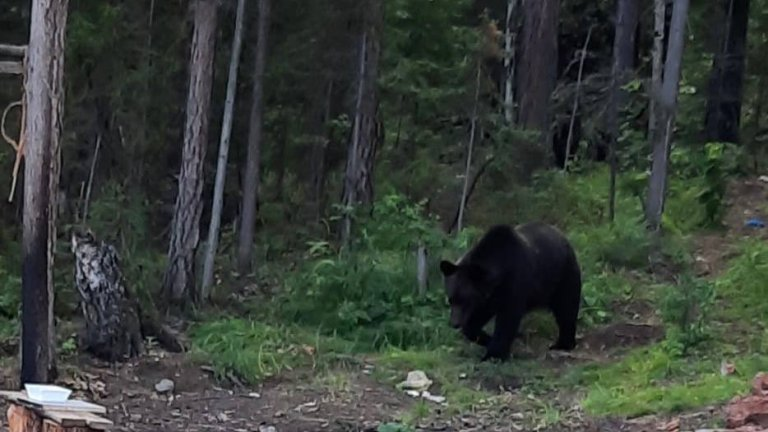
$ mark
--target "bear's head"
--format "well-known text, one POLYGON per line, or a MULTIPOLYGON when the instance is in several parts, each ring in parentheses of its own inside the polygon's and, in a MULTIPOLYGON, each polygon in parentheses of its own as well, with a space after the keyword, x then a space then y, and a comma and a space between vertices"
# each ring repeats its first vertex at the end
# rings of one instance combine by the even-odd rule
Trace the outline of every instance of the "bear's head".
POLYGON ((443 260, 440 264, 440 269, 443 275, 445 291, 450 307, 450 323, 453 328, 463 328, 474 311, 477 308, 487 301, 490 285, 488 278, 488 272, 480 266, 473 264, 455 264, 449 261, 443 260))

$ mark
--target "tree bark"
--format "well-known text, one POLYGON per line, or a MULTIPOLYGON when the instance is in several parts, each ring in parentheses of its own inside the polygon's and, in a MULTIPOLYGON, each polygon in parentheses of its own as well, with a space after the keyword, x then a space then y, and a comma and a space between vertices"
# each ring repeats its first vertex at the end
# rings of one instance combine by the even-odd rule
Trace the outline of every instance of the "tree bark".
POLYGON ((658 125, 664 127, 659 132, 653 145, 652 163, 646 209, 646 217, 650 230, 656 233, 660 231, 666 192, 668 163, 679 88, 679 83, 685 39, 685 29, 689 6, 689 0, 675 0, 670 28, 666 60, 665 60, 661 92, 658 96, 658 110, 659 120, 658 125))
POLYGON ((262 142, 263 116, 263 83, 267 52, 267 40, 269 31, 270 19, 271 0, 259 0, 258 5, 258 37, 255 50, 255 62, 253 76, 252 102, 246 166, 242 188, 242 210, 237 253, 237 268, 241 276, 250 272, 252 267, 253 247, 257 203, 259 198, 260 176, 260 157, 262 142))
POLYGON ((558 56, 557 38, 560 4, 559 0, 523 0, 524 23, 522 32, 521 53, 519 63, 518 84, 517 88, 526 90, 520 93, 519 114, 519 123, 524 129, 540 132, 540 143, 546 148, 551 148, 549 126, 551 121, 550 98, 556 83, 558 56))
POLYGON ((73 232, 71 241, 72 251, 75 257, 75 283, 80 295, 80 305, 85 321, 84 350, 105 361, 114 362, 140 355, 144 349, 137 301, 128 289, 122 275, 118 253, 112 246, 98 241, 89 233, 82 234, 73 232))
POLYGON ((238 0, 236 14, 235 27, 226 93, 225 108, 223 117, 215 182, 210 224, 208 234, 207 248, 205 253, 202 283, 199 297, 201 301, 208 301, 211 293, 211 288, 213 284, 215 259, 218 246, 224 190, 230 141, 237 84, 237 76, 242 45, 243 19, 245 4, 245 0, 238 0))
POLYGON ((622 89, 634 67, 636 38, 639 16, 639 0, 616 0, 616 19, 613 52, 611 106, 608 111, 609 115, 609 128, 610 132, 609 149, 610 178, 609 191, 609 220, 613 223, 615 216, 616 181, 618 174, 617 142, 620 132, 620 115, 627 102, 628 96, 626 91, 622 89))
POLYGON ((163 284, 166 299, 170 305, 181 305, 187 302, 190 294, 195 295, 194 285, 195 277, 195 254, 199 241, 199 227, 202 209, 203 166, 208 135, 215 39, 217 20, 217 0, 196 0, 189 5, 193 8, 194 20, 194 28, 191 49, 189 83, 181 165, 168 256, 168 262, 163 284))
MULTIPOLYGON (((575 153, 576 147, 572 147, 574 144, 578 146, 580 139, 580 130, 576 136, 574 136, 574 127, 577 117, 579 106, 579 98, 581 90, 581 86, 585 59, 594 26, 590 26, 581 53, 577 78, 576 86, 571 114, 569 122, 568 132, 566 140, 565 157, 563 164, 563 172, 567 172, 572 152, 575 153)), ((579 124, 581 123, 579 116, 579 124)), ((579 125, 579 130, 582 128, 579 125)))
POLYGON ((705 116, 705 136, 707 141, 739 142, 739 129, 740 125, 748 23, 749 19, 749 0, 720 0, 725 12, 725 28, 721 36, 721 49, 715 53, 710 76, 709 91, 705 116))
POLYGON ((317 122, 315 134, 312 145, 310 167, 311 165, 311 195, 313 198, 314 209, 314 214, 316 221, 320 221, 322 217, 324 210, 325 180, 326 176, 326 154, 330 139, 328 123, 331 117, 331 108, 333 89, 333 80, 329 80, 326 89, 323 103, 322 104, 322 116, 317 122))
POLYGON ((504 75, 505 73, 503 99, 505 120, 509 126, 514 122, 514 99, 513 88, 515 76, 514 74, 515 64, 515 33, 512 28, 514 21, 514 15, 517 9, 518 0, 507 0, 504 40, 504 75))
POLYGON ((56 376, 55 351, 53 270, 56 233, 56 200, 58 189, 60 146, 64 96, 63 77, 68 0, 36 0, 32 2, 30 33, 30 41, 27 53, 27 78, 25 92, 27 111, 24 128, 26 137, 24 178, 22 304, 21 384, 32 382, 50 382, 56 376))
POLYGON ((463 223, 470 182, 470 174, 476 134, 480 88, 481 70, 481 64, 478 63, 477 68, 473 106, 471 121, 470 135, 468 140, 466 157, 465 162, 464 180, 459 202, 459 209, 456 232, 459 234, 463 227, 463 223))
POLYGON ((666 0, 654 0, 654 31, 652 55, 652 70, 651 87, 649 101, 648 134, 648 138, 651 143, 656 142, 656 136, 658 128, 657 107, 658 103, 657 99, 661 91, 663 68, 666 15, 666 0))
POLYGON ((359 204, 370 205, 373 201, 373 173, 376 150, 381 139, 381 131, 378 116, 378 95, 377 82, 379 70, 382 10, 383 6, 380 0, 370 0, 363 5, 364 16, 359 43, 359 59, 357 75, 357 87, 352 128, 349 141, 341 202, 346 211, 342 221, 341 239, 343 244, 347 245, 351 237, 352 221, 351 211, 359 204))

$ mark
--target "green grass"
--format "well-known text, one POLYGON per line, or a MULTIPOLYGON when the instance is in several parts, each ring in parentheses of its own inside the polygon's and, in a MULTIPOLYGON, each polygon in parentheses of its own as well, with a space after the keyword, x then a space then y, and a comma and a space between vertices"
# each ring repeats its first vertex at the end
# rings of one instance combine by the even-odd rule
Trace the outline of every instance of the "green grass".
POLYGON ((715 358, 673 358, 658 346, 639 350, 622 360, 610 366, 594 366, 593 370, 583 371, 584 375, 579 379, 586 384, 588 391, 582 405, 589 414, 600 415, 638 416, 651 413, 666 414, 723 402, 747 390, 750 382, 755 373, 768 367, 768 357, 760 355, 752 355, 739 358, 734 361, 738 374, 723 377, 719 370, 720 360, 715 358))
POLYGON ((300 367, 316 367, 320 361, 328 361, 333 355, 348 351, 349 345, 338 340, 324 337, 295 327, 279 325, 275 326, 245 319, 225 318, 200 324, 193 328, 190 333, 195 350, 194 354, 198 360, 210 362, 220 375, 231 372, 246 382, 254 383, 282 372, 300 367))
POLYGON ((755 373, 768 369, 768 332, 762 321, 768 314, 768 304, 765 300, 768 291, 764 282, 768 277, 768 247, 763 242, 749 241, 741 246, 741 253, 729 263, 728 270, 714 281, 719 304, 713 317, 711 338, 697 351, 686 357, 674 356, 664 349, 664 343, 637 350, 618 362, 608 366, 595 366, 574 372, 573 377, 589 389, 583 404, 588 413, 595 415, 618 415, 633 416, 651 413, 670 413, 725 401, 747 390, 755 373), (719 367, 722 360, 732 361, 736 366, 737 374, 729 376, 720 376, 719 367), (745 331, 734 331, 740 328, 745 331))
MULTIPOLYGON (((285 276, 286 291, 269 305, 262 304, 259 321, 224 318, 199 324, 191 333, 197 355, 213 364, 221 373, 232 372, 252 383, 291 369, 312 367, 316 372, 315 384, 337 391, 349 388, 348 375, 333 368, 342 359, 356 359, 362 354, 375 363, 374 378, 394 389, 410 370, 423 370, 434 382, 434 392, 446 397, 450 405, 438 409, 449 413, 510 405, 509 395, 500 394, 491 384, 508 382, 523 385, 513 393, 515 408, 530 412, 538 424, 558 424, 564 408, 556 397, 567 387, 569 395, 580 395, 583 408, 593 416, 634 416, 650 413, 671 413, 721 402, 747 389, 754 372, 768 367, 768 333, 762 323, 754 322, 768 315, 768 290, 763 282, 768 278, 768 247, 761 242, 748 242, 726 272, 714 282, 718 304, 708 318, 709 336, 683 355, 672 348, 681 334, 669 331, 667 341, 634 350, 611 362, 572 366, 563 371, 550 370, 535 359, 516 359, 504 364, 478 363, 482 348, 465 343, 446 323, 446 308, 440 287, 439 275, 433 270, 429 293, 420 299, 415 293, 411 239, 418 237, 432 246, 431 267, 443 256, 457 255, 471 240, 470 234, 455 240, 443 237, 432 222, 420 219, 418 207, 406 205, 402 196, 385 196, 383 205, 378 207, 378 219, 360 224, 360 240, 351 256, 340 253, 324 240, 310 243, 301 267, 285 276), (737 375, 721 377, 719 367, 722 359, 736 363, 737 375)), ((696 296, 684 297, 670 307, 661 288, 696 287, 700 281, 694 279, 663 287, 646 273, 649 248, 639 201, 628 185, 620 186, 615 224, 606 223, 607 171, 601 167, 586 175, 546 175, 531 188, 520 188, 495 211, 514 214, 514 222, 539 219, 555 223, 564 228, 577 250, 584 274, 584 305, 581 316, 581 329, 618 319, 616 305, 639 299, 652 302, 666 321, 688 307, 679 303, 700 301, 696 296)), ((699 228, 703 212, 697 193, 701 186, 701 179, 672 180, 665 221, 670 229, 664 243, 665 258, 687 274, 691 261, 689 239, 699 228)), ((536 339, 553 337, 555 330, 551 318, 536 316, 524 321, 524 333, 534 333, 536 339)), ((430 403, 417 403, 400 421, 410 426, 439 408, 430 403)))

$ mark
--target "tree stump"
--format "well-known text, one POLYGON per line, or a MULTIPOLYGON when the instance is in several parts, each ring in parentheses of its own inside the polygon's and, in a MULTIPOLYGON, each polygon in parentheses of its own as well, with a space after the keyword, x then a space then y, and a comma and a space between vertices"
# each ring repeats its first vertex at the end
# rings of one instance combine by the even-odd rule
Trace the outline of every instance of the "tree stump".
POLYGON ((144 351, 143 337, 154 336, 162 347, 172 352, 180 352, 184 350, 184 345, 175 331, 162 323, 154 309, 144 310, 128 288, 121 272, 119 256, 116 249, 111 245, 102 241, 98 241, 90 231, 81 232, 76 230, 72 232, 71 243, 72 251, 75 257, 75 281, 80 297, 80 305, 85 321, 85 333, 83 339, 83 350, 103 360, 113 362, 136 356, 144 351))
POLYGON ((143 352, 143 342, 138 304, 126 287, 120 267, 119 256, 114 247, 102 241, 97 241, 90 232, 81 233, 74 231, 71 238, 72 250, 75 256, 75 283, 80 296, 80 306, 85 320, 84 349, 96 357, 111 362, 117 361, 136 356, 143 352))

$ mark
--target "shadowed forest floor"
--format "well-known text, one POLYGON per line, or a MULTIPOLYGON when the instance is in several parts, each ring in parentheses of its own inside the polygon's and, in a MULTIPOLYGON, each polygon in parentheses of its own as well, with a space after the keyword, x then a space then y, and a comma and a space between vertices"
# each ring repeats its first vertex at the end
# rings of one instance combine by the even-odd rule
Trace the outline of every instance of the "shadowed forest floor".
MULTIPOLYGON (((164 353, 153 349, 136 361, 114 367, 98 364, 84 357, 70 359, 61 365, 60 383, 76 390, 75 395, 107 406, 109 416, 120 431, 268 431, 272 425, 277 432, 326 431, 375 431, 382 422, 407 422, 424 431, 499 431, 522 430, 562 431, 653 431, 674 417, 681 420, 681 431, 717 425, 722 417, 720 405, 701 407, 673 415, 653 414, 635 418, 601 418, 587 416, 581 406, 585 391, 582 386, 555 382, 577 367, 610 365, 622 358, 629 349, 656 343, 665 336, 653 306, 637 300, 616 306, 618 319, 609 324, 582 331, 577 350, 567 354, 547 352, 547 338, 529 334, 523 329, 522 343, 515 343, 511 365, 487 366, 468 361, 445 369, 460 384, 489 396, 467 404, 449 399, 446 406, 412 398, 396 388, 395 384, 403 380, 414 362, 407 351, 384 358, 380 355, 356 356, 328 365, 285 371, 253 387, 244 386, 235 378, 216 379, 211 369, 187 356, 164 353), (171 395, 158 395, 153 386, 163 378, 174 380, 175 387, 171 395)), ((762 206, 768 196, 768 184, 755 180, 742 180, 730 186, 725 231, 699 235, 694 239, 696 270, 699 275, 715 276, 724 270, 726 261, 734 254, 731 248, 742 236, 768 238, 766 231, 744 228, 744 220, 753 217, 767 217, 762 206)), ((11 387, 17 370, 10 358, 2 370, 5 387, 11 387)), ((429 392, 441 395, 441 381, 428 366, 424 370, 435 382, 429 392)), ((438 368, 440 359, 432 358, 426 363, 438 368)))

